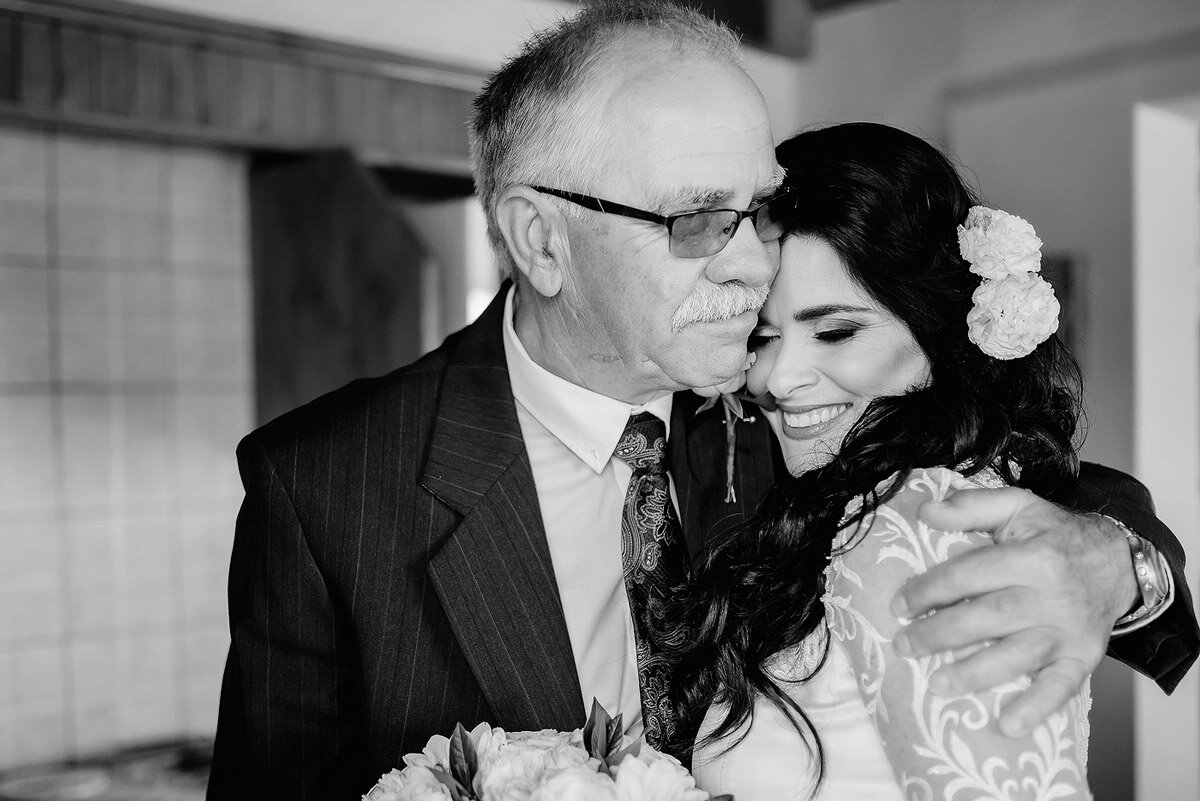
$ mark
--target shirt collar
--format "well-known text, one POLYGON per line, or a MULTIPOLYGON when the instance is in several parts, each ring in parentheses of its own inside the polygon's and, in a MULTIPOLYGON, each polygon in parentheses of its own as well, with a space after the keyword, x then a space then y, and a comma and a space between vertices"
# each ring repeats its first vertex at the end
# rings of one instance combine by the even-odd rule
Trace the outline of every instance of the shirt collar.
POLYGON ((664 421, 668 437, 673 399, 672 393, 643 405, 636 406, 608 397, 572 383, 550 372, 534 362, 517 336, 514 324, 515 284, 507 294, 503 320, 503 343, 514 397, 535 419, 596 473, 600 473, 611 458, 630 416, 646 410, 664 421))

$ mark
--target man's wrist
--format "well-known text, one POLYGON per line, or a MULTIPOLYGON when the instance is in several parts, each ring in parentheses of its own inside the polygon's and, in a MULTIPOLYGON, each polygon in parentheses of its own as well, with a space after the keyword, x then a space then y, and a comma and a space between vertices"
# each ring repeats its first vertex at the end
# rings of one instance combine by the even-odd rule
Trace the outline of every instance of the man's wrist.
POLYGON ((1103 513, 1094 513, 1115 525, 1125 537, 1129 550, 1133 578, 1136 584, 1137 594, 1127 613, 1116 620, 1112 631, 1113 636, 1129 633, 1146 625, 1159 616, 1166 609, 1173 594, 1173 582, 1169 567, 1154 546, 1148 541, 1138 535, 1122 522, 1103 513))

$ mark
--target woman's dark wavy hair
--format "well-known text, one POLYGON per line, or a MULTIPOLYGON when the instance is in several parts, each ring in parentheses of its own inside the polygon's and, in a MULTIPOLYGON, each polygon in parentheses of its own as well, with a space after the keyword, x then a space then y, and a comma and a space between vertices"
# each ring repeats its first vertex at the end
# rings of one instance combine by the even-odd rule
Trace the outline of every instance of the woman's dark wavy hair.
POLYGON ((688 724, 678 727, 683 737, 693 733, 714 698, 727 703, 728 713, 706 740, 710 743, 737 731, 752 718, 756 695, 764 696, 785 714, 814 753, 824 779, 823 751, 810 721, 763 665, 771 657, 796 644, 823 625, 824 570, 847 503, 858 497, 864 501, 857 523, 899 489, 900 479, 911 469, 945 465, 972 474, 991 466, 1009 482, 1052 500, 1068 497, 1079 473, 1074 439, 1080 414, 1081 379, 1078 366, 1055 335, 1024 358, 997 361, 968 340, 966 319, 979 279, 958 254, 957 229, 977 200, 945 156, 921 138, 881 124, 856 123, 803 132, 777 146, 776 155, 795 197, 778 216, 786 236, 816 236, 833 247, 858 285, 908 327, 932 366, 929 384, 901 396, 875 399, 845 437, 838 455, 824 466, 777 483, 753 518, 727 540, 699 557, 691 590, 680 597, 673 617, 689 633, 677 655, 681 668, 678 702, 688 724), (893 475, 898 477, 877 493, 876 487, 893 475))

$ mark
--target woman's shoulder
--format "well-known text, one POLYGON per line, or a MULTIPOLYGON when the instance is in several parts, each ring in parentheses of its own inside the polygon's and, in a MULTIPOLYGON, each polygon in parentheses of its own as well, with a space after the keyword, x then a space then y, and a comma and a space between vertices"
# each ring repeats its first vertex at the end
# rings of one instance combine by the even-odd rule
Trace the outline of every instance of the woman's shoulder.
POLYGON ((956 493, 965 490, 1000 488, 1008 485, 995 470, 990 468, 968 475, 958 470, 945 467, 926 467, 913 469, 902 475, 897 473, 878 483, 874 491, 877 498, 886 496, 886 500, 862 514, 863 504, 872 502, 870 497, 857 496, 847 504, 843 517, 843 526, 834 543, 835 549, 844 549, 867 532, 906 522, 909 529, 918 528, 920 506, 927 502, 938 502, 946 500, 956 493))
POLYGON ((988 532, 966 531, 944 531, 932 528, 921 519, 920 508, 925 503, 945 500, 957 492, 1006 486, 1004 480, 991 469, 968 476, 959 471, 943 467, 913 469, 901 477, 898 473, 879 485, 876 491, 882 495, 895 486, 895 491, 882 502, 862 514, 860 509, 848 509, 845 523, 835 539, 826 576, 827 599, 860 606, 872 617, 885 613, 883 607, 904 582, 963 551, 991 544, 993 540, 988 532))
MULTIPOLYGON (((990 468, 968 475, 959 470, 945 467, 926 467, 909 470, 902 478, 899 490, 893 498, 889 499, 888 504, 898 500, 943 501, 957 492, 965 490, 998 488, 1007 486, 1006 482, 994 469, 990 468)), ((890 479, 877 487, 877 491, 891 484, 897 478, 894 474, 890 479)))

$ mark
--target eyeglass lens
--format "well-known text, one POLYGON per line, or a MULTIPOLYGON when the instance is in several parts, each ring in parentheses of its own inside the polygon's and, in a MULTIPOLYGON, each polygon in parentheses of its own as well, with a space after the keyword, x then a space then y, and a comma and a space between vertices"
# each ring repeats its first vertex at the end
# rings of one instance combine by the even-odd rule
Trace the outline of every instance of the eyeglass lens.
MULTIPOLYGON (((729 210, 700 211, 675 218, 670 229, 670 247, 674 255, 685 258, 698 258, 712 255, 722 250, 736 233, 743 217, 738 212, 729 210)), ((765 242, 779 238, 780 227, 771 221, 768 211, 770 204, 765 204, 749 215, 761 240, 765 242)))

